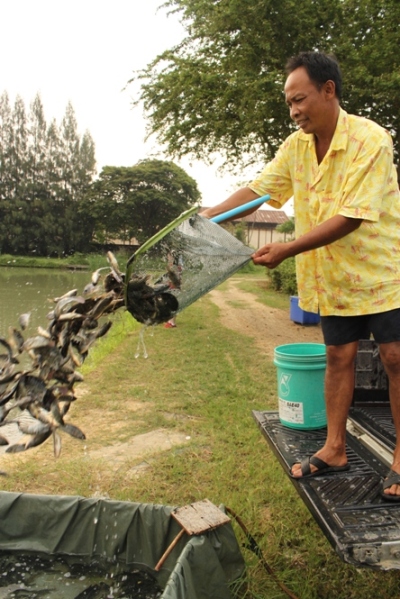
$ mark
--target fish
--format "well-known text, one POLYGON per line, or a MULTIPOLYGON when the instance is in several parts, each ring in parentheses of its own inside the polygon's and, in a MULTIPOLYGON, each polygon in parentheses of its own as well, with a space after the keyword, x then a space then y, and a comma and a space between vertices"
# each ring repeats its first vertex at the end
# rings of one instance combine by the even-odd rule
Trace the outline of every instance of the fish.
POLYGON ((107 254, 107 261, 108 261, 110 265, 112 270, 120 276, 122 277, 122 274, 119 268, 119 265, 117 260, 114 254, 110 251, 108 251, 107 254))
POLYGON ((66 298, 76 296, 78 292, 78 289, 73 289, 71 290, 70 290, 61 296, 59 297, 54 298, 53 301, 56 303, 66 298))
POLYGON ((82 296, 86 298, 86 299, 91 298, 96 298, 101 296, 103 292, 103 291, 96 283, 96 285, 91 282, 84 287, 82 294, 82 296))
POLYGON ((46 433, 50 431, 50 425, 39 420, 35 418, 29 417, 31 418, 19 418, 14 421, 18 426, 19 430, 23 433, 27 435, 34 435, 46 433))
POLYGON ((103 599, 110 596, 111 587, 107 583, 101 582, 89 586, 83 591, 76 596, 75 599, 103 599))
POLYGON ((18 442, 11 445, 6 449, 6 453, 17 453, 25 451, 31 448, 36 447, 40 445, 49 438, 51 434, 51 429, 45 433, 40 433, 36 434, 26 435, 20 439, 18 442))
POLYGON ((58 431, 53 431, 52 437, 53 439, 53 449, 55 458, 59 457, 61 453, 62 443, 61 436, 56 432, 58 431))
POLYGON ((0 338, 0 344, 4 346, 7 351, 6 360, 8 356, 8 359, 9 363, 14 364, 18 363, 18 360, 14 357, 11 345, 10 344, 5 338, 1 337, 0 338))
POLYGON ((81 320, 85 317, 83 315, 77 312, 69 312, 58 315, 58 319, 60 321, 64 321, 62 322, 75 320, 77 319, 81 320))
POLYGON ((107 292, 113 291, 115 293, 122 296, 124 289, 124 275, 119 276, 111 269, 110 273, 108 273, 104 279, 104 290, 107 292))
POLYGON ((73 305, 74 308, 77 304, 85 304, 85 299, 81 296, 68 296, 60 299, 56 304, 54 311, 55 317, 56 319, 60 317, 60 315, 64 313, 66 308, 70 309, 73 305))
POLYGON ((28 328, 31 314, 31 312, 29 312, 20 315, 18 320, 20 327, 23 331, 27 329, 28 328))
POLYGON ((96 302, 92 309, 88 315, 90 318, 97 319, 101 317, 106 310, 110 305, 114 299, 113 293, 108 293, 96 302))
POLYGON ((127 297, 126 304, 127 309, 134 317, 137 321, 147 325, 153 325, 168 321, 176 312, 179 306, 177 298, 172 294, 165 291, 159 291, 159 286, 153 287, 149 284, 149 276, 141 276, 133 275, 127 285, 127 289, 126 293, 127 297))
MULTIPOLYGON (((0 407, 4 407, 11 400, 15 394, 18 388, 19 384, 19 379, 17 379, 10 388, 8 388, 1 394, 0 399, 0 407)), ((23 404, 19 403, 18 407, 23 404)), ((17 402, 14 403, 18 403, 18 400, 17 402)))
POLYGON ((8 342, 13 351, 13 356, 15 357, 21 353, 22 353, 23 349, 24 338, 20 331, 14 327, 10 326, 9 331, 8 342))
POLYGON ((109 270, 109 268, 107 267, 100 267, 100 268, 93 272, 91 276, 91 283, 93 286, 97 286, 99 282, 101 275, 100 273, 105 270, 109 270))
POLYGON ((170 280, 172 288, 181 289, 181 277, 179 271, 175 270, 172 267, 168 266, 167 269, 168 276, 170 280))
POLYGON ((36 403, 28 404, 27 408, 32 417, 36 419, 47 427, 50 432, 54 432, 58 428, 64 424, 60 413, 56 410, 48 410, 43 407, 35 402, 36 403))
POLYGON ((47 336, 39 335, 34 336, 36 337, 31 337, 25 340, 23 346, 23 350, 28 351, 33 349, 37 349, 54 345, 54 342, 47 336))
POLYGON ((61 430, 67 433, 71 436, 78 439, 85 440, 86 438, 85 434, 76 426, 70 423, 66 423, 61 428, 61 430))
MULTIPOLYGON (((18 427, 20 438, 10 444, 6 436, 0 434, 0 444, 7 445, 6 452, 12 454, 21 452, 40 446, 51 438, 56 459, 61 453, 63 433, 82 441, 86 438, 84 431, 75 423, 63 420, 77 398, 73 387, 84 379, 79 370, 93 345, 111 329, 112 321, 107 317, 122 309, 126 309, 124 276, 113 253, 107 252, 108 265, 97 269, 91 275, 90 280, 81 293, 75 288, 50 300, 53 306, 46 316, 47 326, 38 326, 36 334, 28 336, 23 333, 28 329, 31 312, 22 313, 18 319, 18 326, 9 326, 7 339, 0 335, 0 428, 12 423, 18 427), (25 359, 31 362, 25 367, 25 359), (24 364, 24 368, 19 367, 20 361, 24 364)), ((161 289, 154 290, 145 279, 132 280, 131 293, 140 313, 140 302, 145 303, 141 311, 146 313, 146 318, 158 317, 169 303, 163 297, 161 289)))
POLYGON ((15 372, 14 365, 9 363, 6 363, 5 365, 0 368, 0 385, 3 386, 8 383, 12 381, 17 377, 18 373, 19 372, 15 372))
MULTIPOLYGON (((15 584, 11 584, 4 587, 0 587, 0 599, 12 599, 10 598, 17 599, 19 595, 21 597, 18 593, 18 591, 22 591, 26 593, 36 593, 36 589, 25 586, 23 583, 19 583, 15 584)), ((33 597, 36 595, 30 595, 33 597)), ((48 592, 48 589, 45 590, 48 592)))
POLYGON ((32 402, 37 402, 41 404, 48 390, 45 382, 39 377, 31 374, 27 374, 20 378, 17 383, 16 396, 18 400, 21 397, 31 397, 32 402))
POLYGON ((51 339, 51 334, 49 331, 49 330, 42 328, 44 327, 39 326, 37 330, 40 337, 41 336, 46 337, 49 339, 51 339))

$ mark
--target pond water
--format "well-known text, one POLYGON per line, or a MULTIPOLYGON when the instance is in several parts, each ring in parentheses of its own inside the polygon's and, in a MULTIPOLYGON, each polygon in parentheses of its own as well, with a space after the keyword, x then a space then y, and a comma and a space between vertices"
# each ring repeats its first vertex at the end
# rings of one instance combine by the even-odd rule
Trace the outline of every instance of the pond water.
POLYGON ((46 329, 49 323, 46 316, 54 305, 51 300, 75 288, 81 293, 86 284, 90 282, 91 276, 90 272, 35 268, 0 267, 0 336, 7 338, 9 326, 18 327, 18 318, 22 314, 31 312, 28 332, 35 330, 39 325, 46 329))
MULTIPOLYGON (((53 299, 64 294, 71 289, 78 289, 78 293, 82 292, 84 287, 91 279, 91 273, 89 272, 34 268, 0 267, 0 336, 7 340, 9 336, 8 330, 10 326, 19 329, 18 317, 22 314, 30 313, 29 324, 23 334, 24 338, 35 335, 39 325, 46 330, 50 322, 47 315, 54 306, 53 299)), ((17 442, 21 434, 16 424, 10 423, 3 427, 1 433, 6 437, 10 444, 17 442)), ((30 365, 30 361, 26 364, 23 356, 18 366, 22 369, 30 365)), ((7 447, 3 444, 0 448, 0 455, 6 451, 7 447)), ((0 353, 5 351, 1 345, 0 353)), ((0 590, 0 599, 2 599, 1 588, 0 590)))

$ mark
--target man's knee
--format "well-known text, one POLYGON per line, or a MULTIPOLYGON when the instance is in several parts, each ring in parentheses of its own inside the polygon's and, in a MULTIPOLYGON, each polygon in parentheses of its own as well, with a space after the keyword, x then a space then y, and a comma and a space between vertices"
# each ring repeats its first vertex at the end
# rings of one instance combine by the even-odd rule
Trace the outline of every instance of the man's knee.
POLYGON ((348 344, 333 346, 335 345, 329 345, 326 347, 327 355, 327 365, 331 368, 337 368, 344 369, 349 367, 353 367, 357 352, 358 342, 348 343, 348 344))
POLYGON ((400 342, 392 342, 390 343, 381 343, 379 349, 380 353, 380 357, 383 364, 388 375, 394 374, 396 375, 400 375, 400 342))

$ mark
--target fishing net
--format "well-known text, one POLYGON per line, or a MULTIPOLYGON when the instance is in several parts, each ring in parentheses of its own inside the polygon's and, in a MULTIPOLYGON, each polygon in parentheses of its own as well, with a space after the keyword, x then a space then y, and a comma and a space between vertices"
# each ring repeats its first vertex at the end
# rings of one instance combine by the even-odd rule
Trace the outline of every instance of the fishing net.
POLYGON ((224 281, 248 262, 254 251, 246 246, 221 226, 197 214, 194 214, 160 236, 156 243, 144 244, 143 250, 139 249, 128 262, 126 277, 126 307, 136 320, 145 324, 157 324, 165 322, 224 281))

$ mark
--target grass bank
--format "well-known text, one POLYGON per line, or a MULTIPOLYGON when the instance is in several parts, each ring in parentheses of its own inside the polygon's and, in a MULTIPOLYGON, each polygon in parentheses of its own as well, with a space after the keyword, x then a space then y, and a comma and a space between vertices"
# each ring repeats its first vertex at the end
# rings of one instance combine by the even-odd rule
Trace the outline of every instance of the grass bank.
MULTIPOLYGON (((2 482, 4 490, 26 492, 89 496, 100 495, 114 499, 172 505, 182 505, 208 497, 215 505, 225 504, 240 516, 259 545, 266 559, 282 581, 301 599, 387 599, 399 596, 400 583, 398 574, 360 570, 341 562, 304 506, 263 439, 252 417, 252 410, 276 409, 276 373, 273 363, 258 350, 250 338, 227 329, 220 324, 218 309, 206 296, 179 315, 178 327, 172 331, 159 326, 146 333, 144 339, 149 358, 135 357, 139 339, 139 326, 126 314, 117 315, 115 325, 93 353, 85 367, 81 395, 70 411, 69 420, 91 431, 84 443, 64 436, 61 458, 54 460, 50 443, 24 454, 5 457, 1 467, 10 473, 2 482), (106 459, 106 449, 116 444, 131 443, 134 436, 148 433, 157 429, 183 435, 184 442, 172 449, 138 459, 133 457, 114 463, 106 459), (100 458, 89 458, 89 453, 98 450, 100 458)), ((247 589, 244 599, 282 599, 286 596, 264 569, 255 555, 243 547, 247 568, 247 589)), ((238 541, 245 544, 241 529, 237 528, 238 541)))
MULTIPOLYGON (((82 254, 78 253, 64 258, 56 258, 25 256, 17 256, 5 254, 0 254, 0 267, 26 267, 37 268, 60 269, 68 269, 81 268, 89 270, 93 270, 107 265, 106 252, 103 254, 82 254)), ((130 253, 121 251, 116 254, 117 258, 120 262, 121 269, 125 267, 126 262, 130 256, 130 253)))

